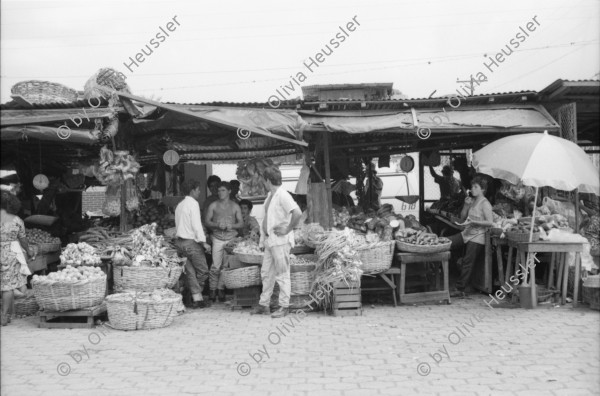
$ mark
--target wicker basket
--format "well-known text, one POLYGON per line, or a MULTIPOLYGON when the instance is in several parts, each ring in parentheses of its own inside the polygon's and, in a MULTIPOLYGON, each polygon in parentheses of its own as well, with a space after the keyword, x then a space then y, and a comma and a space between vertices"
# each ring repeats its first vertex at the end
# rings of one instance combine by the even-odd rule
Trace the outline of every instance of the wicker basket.
POLYGON ((39 254, 51 253, 53 252, 60 251, 61 249, 61 243, 37 243, 38 249, 39 254))
POLYGON ((291 296, 304 295, 309 294, 311 290, 313 283, 315 279, 315 275, 314 271, 306 271, 302 272, 296 272, 290 273, 291 289, 291 296))
POLYGON ((235 253, 234 251, 235 254, 241 262, 245 263, 254 264, 262 264, 262 263, 264 256, 263 254, 253 254, 235 253))
POLYGON ((222 277, 225 285, 228 289, 232 289, 241 288, 260 285, 261 283, 260 266, 250 266, 236 269, 222 270, 222 277))
POLYGON ((373 274, 387 271, 391 267, 394 251, 394 241, 390 241, 388 242, 382 242, 372 247, 357 250, 359 258, 362 262, 362 269, 365 274, 373 274))
POLYGON ((114 290, 118 292, 127 291, 150 291, 162 288, 171 288, 175 285, 182 273, 182 266, 178 265, 167 268, 139 266, 141 267, 123 266, 116 266, 113 268, 114 290))
POLYGON ((405 252, 416 253, 430 254, 444 252, 450 250, 451 242, 446 243, 438 245, 417 245, 401 241, 396 241, 396 245, 399 251, 405 252))
POLYGON ((557 290, 553 289, 549 289, 544 286, 540 285, 536 285, 537 299, 537 303, 542 303, 551 300, 555 294, 561 293, 557 290))
POLYGON ((25 298, 15 299, 14 302, 14 311, 15 315, 20 316, 30 316, 35 314, 39 309, 39 307, 32 290, 28 290, 28 294, 25 298))
MULTIPOLYGON (((529 236, 530 236, 529 232, 527 233, 521 233, 506 231, 506 235, 509 240, 515 242, 529 242, 529 236)), ((533 242, 539 240, 540 234, 539 232, 534 232, 531 241, 533 242)))
POLYGON ((136 298, 135 295, 131 301, 119 301, 123 293, 111 295, 106 298, 107 311, 110 324, 113 328, 120 330, 146 330, 166 327, 172 324, 182 301, 181 295, 173 293, 173 298, 164 298, 160 301, 156 301, 149 299, 136 298))
POLYGON ((35 104, 62 103, 71 103, 77 100, 78 95, 76 90, 67 87, 61 84, 46 81, 32 80, 18 82, 11 89, 11 94, 22 96, 29 102, 35 104))
POLYGON ((106 274, 101 277, 90 281, 85 281, 74 283, 61 283, 57 282, 51 283, 41 282, 33 280, 32 282, 35 298, 40 308, 44 310, 61 312, 63 311, 74 310, 96 306, 102 303, 106 294, 106 274))

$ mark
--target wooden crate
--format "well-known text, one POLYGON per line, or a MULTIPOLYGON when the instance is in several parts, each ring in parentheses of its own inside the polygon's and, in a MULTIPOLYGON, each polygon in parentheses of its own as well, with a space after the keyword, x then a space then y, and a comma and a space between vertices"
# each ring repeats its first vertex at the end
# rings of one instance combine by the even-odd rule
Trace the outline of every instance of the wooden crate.
POLYGON ((233 299, 231 305, 231 309, 233 310, 236 308, 254 307, 259 303, 261 292, 261 286, 253 286, 251 287, 233 289, 233 299))
POLYGON ((103 304, 93 307, 77 310, 63 312, 47 311, 39 311, 38 314, 40 320, 38 326, 40 328, 58 328, 62 329, 85 328, 93 328, 95 318, 105 314, 106 312, 106 304, 103 304))
POLYGON ((332 314, 335 316, 362 316, 362 305, 361 290, 358 282, 346 284, 345 282, 339 282, 333 285, 332 296, 332 314))

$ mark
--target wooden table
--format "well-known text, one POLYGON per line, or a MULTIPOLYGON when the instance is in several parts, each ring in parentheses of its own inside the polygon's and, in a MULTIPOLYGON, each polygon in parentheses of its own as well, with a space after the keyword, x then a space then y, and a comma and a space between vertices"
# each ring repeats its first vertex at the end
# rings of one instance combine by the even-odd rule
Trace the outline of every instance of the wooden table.
MULTIPOLYGON (((573 297, 573 307, 577 306, 580 273, 581 269, 581 257, 580 255, 583 250, 583 242, 564 242, 542 241, 534 242, 521 242, 517 243, 517 250, 521 263, 527 263, 527 253, 553 253, 553 256, 570 252, 575 253, 575 277, 573 297)), ((566 303, 569 268, 568 263, 564 263, 562 285, 562 304, 566 303)), ((532 285, 531 289, 533 305, 536 306, 537 302, 535 286, 535 265, 531 265, 531 281, 532 285)), ((556 260, 552 260, 552 265, 556 260)), ((551 266, 550 271, 554 270, 551 266)))
POLYGON ((416 253, 406 253, 402 252, 395 255, 395 258, 400 265, 400 279, 398 296, 401 304, 408 303, 445 300, 450 303, 448 262, 450 257, 450 251, 430 254, 416 253), (406 271, 406 265, 415 263, 424 264, 431 262, 441 262, 444 276, 444 289, 431 292, 424 292, 405 294, 406 271))

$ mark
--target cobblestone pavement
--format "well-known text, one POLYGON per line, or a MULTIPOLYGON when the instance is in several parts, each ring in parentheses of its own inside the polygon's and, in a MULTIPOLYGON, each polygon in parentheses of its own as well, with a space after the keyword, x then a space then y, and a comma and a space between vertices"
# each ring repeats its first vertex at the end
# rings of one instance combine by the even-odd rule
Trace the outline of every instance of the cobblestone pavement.
POLYGON ((142 395, 150 394, 173 395, 413 395, 590 395, 600 393, 600 314, 585 307, 543 305, 536 310, 490 308, 483 303, 483 295, 455 301, 451 305, 391 306, 366 306, 363 317, 330 317, 320 313, 313 313, 274 320, 267 316, 251 316, 248 310, 231 312, 223 303, 206 310, 186 311, 169 328, 147 331, 37 329, 35 317, 16 320, 1 330, 1 394, 9 396, 34 395, 142 395))

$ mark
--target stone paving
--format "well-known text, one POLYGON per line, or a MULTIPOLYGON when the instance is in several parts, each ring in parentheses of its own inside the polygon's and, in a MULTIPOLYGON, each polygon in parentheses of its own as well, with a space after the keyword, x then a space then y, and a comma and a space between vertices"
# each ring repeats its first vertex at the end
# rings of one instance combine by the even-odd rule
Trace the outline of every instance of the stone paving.
POLYGON ((231 312, 223 303, 204 310, 186 311, 169 328, 147 331, 37 329, 35 317, 15 320, 1 331, 1 394, 9 396, 34 395, 263 395, 515 395, 591 395, 600 393, 600 312, 581 307, 542 305, 536 310, 488 308, 480 295, 446 304, 413 306, 367 305, 361 317, 331 317, 317 312, 274 320, 267 316, 251 316, 248 310, 231 312))

